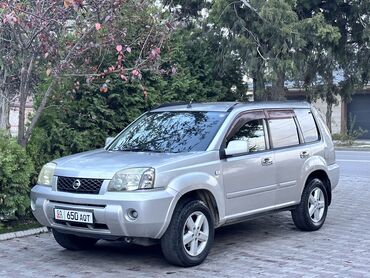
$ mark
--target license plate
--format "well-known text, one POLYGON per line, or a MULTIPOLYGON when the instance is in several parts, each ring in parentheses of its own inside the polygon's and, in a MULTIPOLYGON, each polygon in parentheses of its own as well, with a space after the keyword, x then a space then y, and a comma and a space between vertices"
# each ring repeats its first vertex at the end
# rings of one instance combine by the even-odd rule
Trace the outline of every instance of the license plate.
POLYGON ((93 214, 92 212, 80 211, 71 210, 59 209, 55 209, 54 211, 56 220, 60 220, 76 222, 83 223, 93 224, 93 214))

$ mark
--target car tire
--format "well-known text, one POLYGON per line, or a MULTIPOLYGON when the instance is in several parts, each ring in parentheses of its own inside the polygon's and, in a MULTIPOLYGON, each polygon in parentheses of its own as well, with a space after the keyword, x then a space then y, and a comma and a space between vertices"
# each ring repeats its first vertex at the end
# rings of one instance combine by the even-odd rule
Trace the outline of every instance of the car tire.
POLYGON ((53 235, 57 243, 64 248, 69 250, 76 251, 90 249, 95 245, 98 240, 94 238, 82 237, 70 234, 63 233, 58 231, 54 229, 52 229, 53 235))
POLYGON ((204 261, 210 251, 214 238, 214 221, 209 209, 204 202, 197 200, 185 200, 178 204, 174 212, 168 228, 161 240, 161 246, 164 256, 168 262, 178 266, 187 267, 198 265, 204 261))
POLYGON ((295 209, 291 211, 293 221, 296 227, 304 231, 313 231, 317 230, 321 228, 325 221, 328 209, 328 197, 326 189, 322 181, 317 178, 315 178, 308 181, 306 186, 303 191, 301 198, 301 202, 295 209))

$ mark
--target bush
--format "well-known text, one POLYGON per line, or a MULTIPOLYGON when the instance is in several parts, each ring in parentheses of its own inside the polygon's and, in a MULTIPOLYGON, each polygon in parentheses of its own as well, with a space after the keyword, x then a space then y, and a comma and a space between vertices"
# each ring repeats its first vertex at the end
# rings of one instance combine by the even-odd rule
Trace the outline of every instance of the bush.
POLYGON ((8 136, 0 133, 0 221, 16 219, 25 215, 29 206, 29 188, 30 177, 34 170, 33 163, 22 147, 18 145, 16 141, 8 136))
POLYGON ((337 133, 332 135, 333 140, 341 141, 342 144, 351 145, 353 145, 355 140, 356 140, 368 132, 367 130, 363 129, 360 127, 357 129, 355 129, 356 117, 351 114, 349 116, 349 126, 347 132, 343 133, 337 133))

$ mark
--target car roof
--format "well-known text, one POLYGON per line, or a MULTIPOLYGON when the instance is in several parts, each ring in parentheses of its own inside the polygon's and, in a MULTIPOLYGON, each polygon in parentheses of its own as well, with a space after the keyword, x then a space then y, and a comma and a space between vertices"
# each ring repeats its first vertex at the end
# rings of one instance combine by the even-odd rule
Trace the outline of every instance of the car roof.
POLYGON ((309 108, 310 104, 305 101, 266 101, 262 102, 257 101, 253 102, 217 102, 195 103, 188 104, 184 103, 174 103, 164 104, 152 110, 152 112, 161 112, 172 111, 176 112, 181 111, 194 111, 225 112, 229 112, 235 109, 240 111, 262 109, 271 109, 304 108, 309 108))

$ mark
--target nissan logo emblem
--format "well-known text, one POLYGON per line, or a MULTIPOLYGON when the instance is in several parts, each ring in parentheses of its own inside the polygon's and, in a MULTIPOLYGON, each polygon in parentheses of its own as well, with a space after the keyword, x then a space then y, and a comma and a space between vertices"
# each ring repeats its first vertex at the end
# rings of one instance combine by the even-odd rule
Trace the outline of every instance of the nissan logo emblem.
POLYGON ((73 189, 77 190, 81 185, 81 183, 79 179, 78 179, 74 181, 72 186, 73 188, 73 189))

